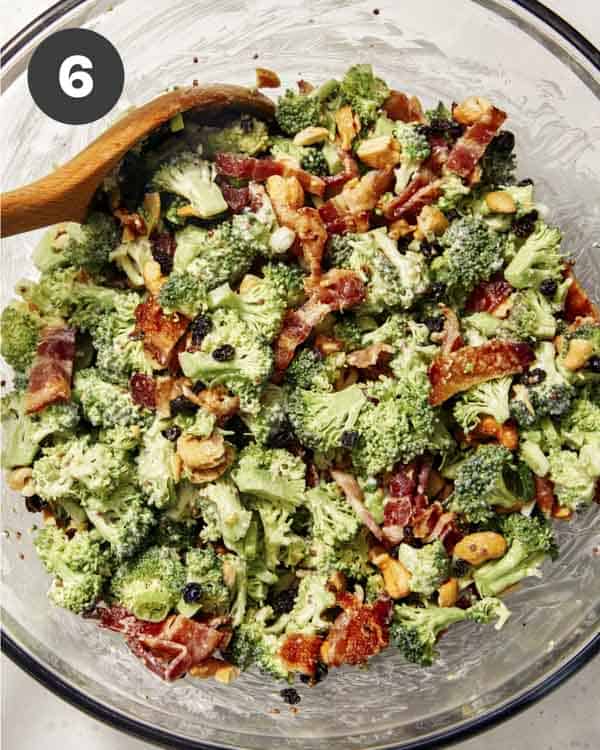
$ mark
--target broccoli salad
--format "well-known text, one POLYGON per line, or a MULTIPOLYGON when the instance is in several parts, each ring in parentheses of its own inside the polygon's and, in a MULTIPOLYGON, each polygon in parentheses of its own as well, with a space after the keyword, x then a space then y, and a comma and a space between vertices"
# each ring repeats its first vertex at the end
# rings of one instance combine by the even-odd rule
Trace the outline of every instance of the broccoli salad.
POLYGON ((558 228, 548 224, 531 180, 515 177, 514 135, 503 127, 507 115, 482 96, 424 110, 417 98, 392 89, 363 63, 319 87, 303 81, 279 98, 270 121, 237 112, 199 123, 192 115, 180 116, 139 143, 102 184, 86 222, 52 227, 33 253, 39 279, 19 282, 15 299, 2 312, 1 354, 14 371, 14 389, 2 397, 3 465, 9 487, 21 493, 28 511, 41 514, 34 545, 49 576, 51 602, 121 634, 134 655, 166 681, 188 674, 228 682, 253 666, 271 678, 315 684, 335 666, 362 665, 388 647, 426 668, 438 657, 438 636, 451 625, 502 627, 510 615, 508 589, 540 572, 558 553, 553 526, 600 499, 600 314, 573 274, 558 228))

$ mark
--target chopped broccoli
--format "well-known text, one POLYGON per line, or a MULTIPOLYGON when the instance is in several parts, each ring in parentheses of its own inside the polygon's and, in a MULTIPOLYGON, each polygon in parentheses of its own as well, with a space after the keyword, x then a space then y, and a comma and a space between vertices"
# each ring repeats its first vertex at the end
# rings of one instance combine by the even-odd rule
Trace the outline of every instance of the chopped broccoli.
POLYGON ((22 372, 26 372, 34 360, 44 322, 26 303, 14 301, 3 309, 0 319, 0 354, 13 369, 22 372))
POLYGON ((186 271, 172 273, 166 282, 161 288, 159 295, 159 302, 164 311, 168 314, 179 312, 191 318, 196 317, 199 313, 207 308, 207 293, 206 288, 202 280, 196 276, 186 271))
POLYGON ((313 538, 309 546, 309 552, 303 564, 307 567, 328 576, 338 571, 344 574, 349 578, 362 581, 366 580, 375 571, 369 560, 369 549, 370 545, 368 528, 362 527, 351 541, 333 545, 327 544, 321 539, 313 538))
POLYGON ((252 512, 246 509, 242 504, 236 486, 229 479, 222 479, 201 488, 201 509, 203 518, 208 524, 207 529, 201 532, 202 538, 213 541, 222 538, 225 546, 229 549, 242 555, 244 554, 244 542, 252 523, 252 512), (216 531, 216 539, 213 532, 211 528, 216 531))
POLYGON ((312 519, 312 533, 315 538, 333 546, 351 541, 356 535, 360 526, 358 518, 336 484, 328 484, 322 483, 307 492, 305 496, 305 501, 310 511, 312 519))
POLYGON ((320 126, 331 127, 331 116, 328 110, 328 101, 336 97, 339 89, 339 84, 332 80, 307 94, 297 93, 288 89, 283 96, 279 97, 276 108, 275 117, 278 125, 286 135, 293 136, 305 128, 312 126, 320 126))
POLYGON ((65 531, 54 525, 49 525, 37 532, 34 541, 35 548, 45 568, 55 578, 47 595, 53 603, 79 614, 92 607, 101 595, 103 587, 111 572, 111 556, 102 545, 100 537, 93 531, 78 531, 70 538, 65 531))
POLYGON ((151 420, 150 412, 136 404, 133 400, 129 391, 118 385, 106 382, 99 371, 93 368, 85 369, 75 373, 73 396, 74 400, 81 405, 84 417, 94 426, 108 428, 119 425, 124 426, 138 425, 145 428, 151 420))
POLYGON ((126 275, 132 287, 137 288, 145 287, 144 270, 145 264, 153 260, 152 248, 149 239, 145 237, 139 237, 132 241, 121 243, 110 253, 109 260, 115 263, 126 275))
POLYGON ((223 127, 203 127, 199 134, 203 155, 211 159, 219 152, 229 152, 242 153, 252 156, 267 150, 269 143, 269 137, 267 125, 263 122, 247 115, 243 115, 223 127))
POLYGON ((485 563, 476 569, 474 575, 475 584, 481 596, 495 596, 526 577, 533 576, 540 576, 539 568, 546 556, 554 557, 556 553, 556 545, 551 527, 545 519, 535 516, 527 517, 519 513, 512 513, 500 520, 500 529, 510 545, 503 558, 485 563))
POLYGON ((516 293, 513 298, 509 317, 507 323, 509 330, 515 334, 518 338, 527 340, 552 339, 556 332, 557 325, 550 302, 536 290, 530 288, 516 293))
POLYGON ((481 415, 490 415, 501 425, 510 418, 509 401, 509 395, 512 382, 512 377, 504 377, 482 383, 471 388, 463 394, 454 406, 453 416, 465 432, 471 432, 479 423, 481 415))
POLYGON ((600 441, 596 433, 592 438, 585 442, 579 453, 569 450, 551 450, 549 456, 550 472, 549 476, 554 485, 554 490, 558 503, 574 511, 579 507, 590 505, 594 499, 597 481, 600 477, 600 441))
POLYGON ((155 188, 173 193, 182 197, 188 201, 195 216, 204 219, 209 219, 225 212, 228 208, 219 187, 215 182, 216 172, 214 165, 202 159, 199 155, 192 152, 185 152, 176 155, 161 166, 155 174, 152 181, 155 188))
POLYGON ((262 394, 260 403, 261 407, 259 412, 255 415, 245 415, 245 422, 251 434, 259 445, 269 448, 286 448, 294 439, 293 430, 287 414, 287 392, 282 388, 272 384, 267 384, 262 394))
POLYGON ((232 477, 239 490, 244 494, 263 499, 275 504, 286 504, 293 507, 301 504, 305 489, 305 467, 303 461, 286 450, 282 449, 266 449, 256 444, 250 444, 240 453, 237 464, 232 473, 232 477))
POLYGON ((600 356, 600 322, 592 322, 589 318, 583 322, 565 333, 562 338, 558 361, 559 368, 572 384, 578 385, 589 383, 600 382, 600 378, 591 364, 600 356), (565 361, 573 341, 581 345, 584 341, 587 349, 580 366, 575 370, 565 367, 565 361))
POLYGON ((425 545, 421 548, 417 549, 405 543, 401 544, 398 551, 398 559, 410 573, 410 591, 428 597, 432 595, 449 576, 450 572, 450 561, 443 544, 438 540, 425 545))
POLYGON ((327 587, 327 579, 326 575, 310 574, 301 579, 293 609, 287 614, 282 615, 279 622, 274 625, 272 629, 276 629, 285 623, 285 630, 289 633, 301 633, 307 635, 314 635, 327 630, 332 623, 323 617, 323 613, 336 605, 336 595, 327 587))
POLYGON ((185 560, 185 572, 186 580, 181 597, 177 605, 178 612, 188 617, 192 617, 198 612, 209 614, 222 614, 228 610, 232 593, 225 583, 224 576, 224 562, 223 557, 216 554, 211 546, 200 549, 192 549, 187 552, 185 560))
POLYGON ((536 230, 525 241, 509 264, 504 270, 504 277, 511 285, 517 289, 532 287, 539 289, 541 283, 547 279, 551 279, 559 283, 562 279, 565 266, 564 258, 560 254, 561 232, 556 228, 550 227, 541 221, 537 221, 536 230))
POLYGON ((471 192, 471 188, 464 184, 463 180, 457 175, 453 173, 448 173, 441 178, 440 187, 442 194, 437 203, 438 208, 444 212, 449 212, 457 209, 471 192))
POLYGON ((390 94, 390 90, 385 82, 374 75, 371 65, 365 64, 357 64, 349 68, 342 80, 340 90, 342 101, 351 106, 353 111, 359 118, 363 128, 373 125, 377 119, 378 111, 390 94))
POLYGON ((175 549, 154 546, 146 550, 136 558, 124 562, 117 568, 111 581, 111 592, 115 599, 139 619, 154 622, 161 622, 176 605, 180 597, 182 588, 185 582, 185 569, 175 549))
POLYGON ((396 182, 395 187, 395 191, 398 195, 404 190, 421 163, 430 156, 430 147, 427 138, 419 129, 417 124, 412 123, 396 122, 393 133, 401 148, 400 161, 400 165, 395 171, 396 182))
POLYGON ((141 448, 137 461, 137 470, 138 480, 148 503, 160 509, 172 505, 176 499, 175 490, 176 479, 178 475, 176 459, 175 445, 162 434, 169 423, 157 416, 154 421, 144 434, 141 448))
POLYGON ((283 642, 283 637, 267 631, 265 623, 256 618, 256 613, 250 612, 243 623, 236 629, 227 653, 232 662, 243 670, 248 669, 252 664, 256 664, 261 671, 276 679, 288 679, 289 673, 279 653, 283 642))
POLYGON ((450 500, 450 509, 465 516, 471 523, 485 523, 494 518, 494 506, 509 509, 529 501, 532 496, 530 482, 521 474, 522 468, 516 466, 509 450, 497 444, 480 445, 475 452, 459 465, 456 476, 454 490, 450 500))
POLYGON ((290 394, 288 404, 288 413, 296 434, 305 445, 316 450, 327 453, 341 447, 344 433, 354 430, 361 410, 367 401, 359 385, 353 385, 337 392, 325 392, 301 389, 296 389, 290 394))
POLYGON ((262 499, 254 499, 253 504, 259 514, 264 534, 264 567, 270 572, 285 562, 291 553, 293 558, 296 554, 296 550, 300 550, 296 558, 288 562, 294 566, 303 558, 304 548, 302 539, 292 531, 292 515, 293 505, 286 501, 272 502, 262 499))
POLYGON ((560 422, 560 432, 562 437, 569 446, 579 449, 586 443, 593 439, 594 435, 600 434, 600 387, 588 385, 578 392, 570 410, 562 418, 560 422))

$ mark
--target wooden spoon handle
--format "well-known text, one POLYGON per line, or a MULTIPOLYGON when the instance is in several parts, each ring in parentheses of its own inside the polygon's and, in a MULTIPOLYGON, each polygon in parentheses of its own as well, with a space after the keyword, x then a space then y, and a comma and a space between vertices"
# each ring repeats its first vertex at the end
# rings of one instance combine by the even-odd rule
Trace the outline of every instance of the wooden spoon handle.
POLYGON ((177 114, 191 109, 215 113, 227 109, 248 112, 269 119, 273 117, 274 106, 271 100, 256 91, 233 85, 216 84, 208 86, 180 88, 161 96, 124 116, 79 154, 49 175, 21 188, 0 195, 1 222, 0 236, 4 237, 65 221, 83 221, 94 194, 103 179, 138 141, 177 114))

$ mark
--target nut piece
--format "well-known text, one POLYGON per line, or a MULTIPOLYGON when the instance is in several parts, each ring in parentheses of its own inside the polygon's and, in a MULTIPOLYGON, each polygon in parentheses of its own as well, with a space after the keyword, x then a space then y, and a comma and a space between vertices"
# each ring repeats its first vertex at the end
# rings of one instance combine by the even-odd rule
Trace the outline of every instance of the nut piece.
POLYGON ((459 592, 458 581, 456 578, 451 578, 441 585, 438 590, 438 605, 441 607, 451 607, 455 605, 458 599, 459 592))
POLYGON ((453 108, 453 118, 459 123, 465 125, 470 125, 477 121, 487 112, 492 108, 491 102, 483 97, 471 96, 458 105, 453 108))
POLYGON ((383 576, 385 589, 391 598, 398 599, 408 596, 410 593, 410 573, 400 561, 391 557, 382 546, 377 545, 371 548, 369 552, 369 558, 374 565, 379 568, 383 576))
POLYGON ((255 69, 256 75, 256 88, 277 88, 282 84, 277 73, 269 69, 259 67, 255 69))
POLYGON ((512 196, 507 191, 494 191, 486 194, 485 201, 489 209, 494 213, 511 214, 515 213, 517 208, 516 204, 512 196))
POLYGON ((360 160, 366 164, 376 169, 392 168, 398 164, 400 160, 400 145, 390 134, 377 137, 368 139, 361 142, 356 152, 360 160))
POLYGON ((198 469, 209 469, 218 466, 223 460, 225 453, 225 444, 223 435, 216 433, 207 438, 200 438, 190 435, 185 434, 179 437, 177 441, 177 452, 186 467, 193 470, 198 469))
POLYGON ((423 207, 417 218, 417 225, 425 237, 433 235, 437 236, 443 234, 448 227, 449 223, 446 217, 440 209, 430 205, 423 207))
POLYGON ((466 536, 458 542, 454 549, 454 556, 464 560, 473 565, 479 565, 489 560, 500 558, 505 554, 507 547, 507 543, 503 536, 494 532, 477 532, 466 536))
POLYGON ((231 395, 223 385, 216 385, 202 391, 196 395, 197 403, 216 417, 219 422, 226 420, 238 412, 240 403, 238 396, 231 395))
POLYGON ((575 371, 581 369, 587 362, 593 353, 593 345, 591 341, 584 339, 572 339, 569 343, 568 351, 564 360, 564 366, 571 371, 575 371))
POLYGON ((388 234, 390 238, 396 241, 413 233, 415 229, 415 225, 411 225, 404 219, 399 219, 390 224, 388 230, 388 234))
POLYGON ((232 446, 227 445, 225 449, 225 454, 223 459, 219 464, 212 468, 192 470, 188 471, 188 479, 194 484, 204 484, 214 481, 224 474, 235 459, 235 451, 232 446))
POLYGON ((157 297, 167 278, 162 276, 161 268, 158 262, 154 260, 149 260, 144 265, 142 271, 145 286, 151 294, 153 296, 157 297))
POLYGON ((214 676, 217 681, 223 684, 229 684, 239 677, 240 673, 240 669, 231 664, 225 663, 224 665, 217 669, 214 676))
POLYGON ((294 144, 301 146, 308 146, 328 140, 329 136, 329 132, 327 128, 321 127, 309 126, 297 133, 293 140, 294 144))
POLYGON ((360 131, 361 127, 359 118, 353 112, 350 106, 343 106, 335 113, 335 120, 340 138, 340 146, 345 152, 351 149, 354 138, 360 131))
POLYGON ((32 471, 31 467, 22 467, 12 470, 8 476, 7 481, 8 486, 14 491, 22 493, 24 496, 29 497, 35 494, 34 491, 32 477, 32 471))
POLYGON ((294 210, 301 208, 304 204, 305 197, 303 187, 297 178, 293 176, 289 177, 284 177, 277 175, 273 175, 268 178, 266 182, 266 190, 277 212, 278 208, 286 208, 294 210))

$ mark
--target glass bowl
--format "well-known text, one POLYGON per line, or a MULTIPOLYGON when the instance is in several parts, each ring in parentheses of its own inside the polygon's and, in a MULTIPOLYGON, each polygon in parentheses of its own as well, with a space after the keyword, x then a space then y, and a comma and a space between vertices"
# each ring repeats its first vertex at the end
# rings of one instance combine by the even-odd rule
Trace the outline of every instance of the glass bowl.
MULTIPOLYGON (((8 44, 4 64, 1 126, 5 190, 39 177, 78 151, 105 128, 118 112, 88 126, 65 127, 47 119, 33 104, 26 85, 26 65, 35 46, 50 33, 65 27, 86 26, 105 34, 121 52, 126 70, 125 91, 117 109, 144 102, 175 83, 212 82, 252 83, 256 64, 277 70, 286 86, 301 78, 318 81, 340 74, 351 62, 368 61, 395 87, 417 94, 426 105, 482 93, 510 114, 508 126, 517 136, 521 177, 532 177, 553 221, 563 227, 565 247, 577 258, 578 273, 597 301, 600 297, 600 252, 594 243, 600 236, 600 55, 587 41, 537 2, 498 0, 368 0, 152 0, 63 0, 8 44)), ((563 552, 558 562, 505 598, 514 614, 502 632, 466 624, 453 627, 441 642, 441 658, 434 667, 424 670, 405 663, 392 649, 371 661, 368 669, 339 669, 314 689, 299 685, 302 702, 294 712, 279 697, 281 686, 250 672, 231 685, 188 679, 169 685, 160 682, 129 653, 122 639, 51 606, 45 596, 48 580, 34 554, 29 530, 35 517, 25 513, 22 499, 3 488, 3 523, 8 536, 2 543, 4 648, 13 659, 51 689, 98 718, 168 747, 304 748, 422 748, 490 725, 547 692, 598 651, 600 610, 600 513, 597 505, 558 527, 563 552)), ((9 298, 16 280, 33 272, 29 257, 39 233, 30 233, 3 242, 2 299, 9 298)))

